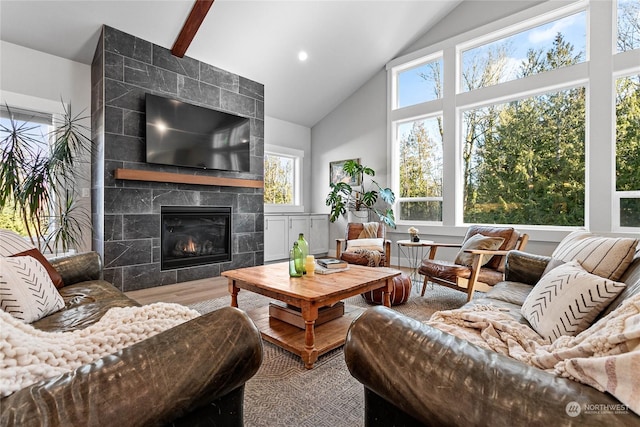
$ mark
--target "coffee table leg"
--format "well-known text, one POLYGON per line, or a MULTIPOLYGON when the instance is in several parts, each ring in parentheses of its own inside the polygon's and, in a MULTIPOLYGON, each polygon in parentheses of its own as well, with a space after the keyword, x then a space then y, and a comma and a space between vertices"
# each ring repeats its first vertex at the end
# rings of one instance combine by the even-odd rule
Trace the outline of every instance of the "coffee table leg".
POLYGON ((318 351, 315 347, 315 323, 318 316, 318 308, 309 306, 305 306, 301 307, 301 313, 305 323, 305 347, 302 352, 301 356, 305 365, 305 368, 312 369, 314 364, 318 357, 318 351))
POLYGON ((392 280, 391 278, 386 280, 386 288, 383 289, 383 300, 384 306, 389 307, 391 307, 391 294, 393 290, 393 278, 392 280))
POLYGON ((231 295, 231 306, 234 307, 238 307, 238 303, 237 299, 238 293, 240 289, 236 286, 235 287, 235 282, 233 279, 229 279, 228 282, 228 288, 231 295))

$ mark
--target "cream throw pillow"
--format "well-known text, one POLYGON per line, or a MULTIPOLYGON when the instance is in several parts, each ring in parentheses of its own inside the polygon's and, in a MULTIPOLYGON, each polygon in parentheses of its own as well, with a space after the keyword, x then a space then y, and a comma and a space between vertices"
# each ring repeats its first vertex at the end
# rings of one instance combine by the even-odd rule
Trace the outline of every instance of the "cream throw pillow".
POLYGON ((358 239, 365 239, 376 238, 378 234, 378 229, 380 225, 378 222, 365 222, 367 223, 363 223, 363 229, 358 236, 358 239))
POLYGON ((616 282, 587 272, 577 261, 572 261, 551 270, 539 280, 525 300, 521 308, 522 315, 527 319, 532 327, 544 338, 552 342, 562 335, 574 336, 588 328, 601 311, 605 309, 618 294, 626 287, 625 283, 616 282))
POLYGON ((0 308, 16 318, 28 323, 33 322, 61 309, 65 306, 64 301, 52 281, 43 265, 37 260, 29 256, 19 256, 10 258, 0 258, 0 308))
POLYGON ((363 249, 372 250, 383 252, 383 238, 368 238, 366 239, 356 239, 347 241, 347 247, 345 252, 353 252, 359 249, 363 249))
MULTIPOLYGON (((490 237, 479 234, 475 234, 465 241, 462 246, 455 259, 454 263, 460 265, 472 266, 474 256, 471 254, 464 251, 467 249, 498 250, 504 241, 504 238, 498 237, 490 237)), ((491 260, 493 256, 484 255, 481 265, 485 265, 491 260)))
POLYGON ((607 237, 596 236, 591 233, 582 231, 575 231, 562 240, 552 254, 552 258, 567 262, 577 260, 586 271, 611 280, 619 280, 632 261, 640 239, 607 237))

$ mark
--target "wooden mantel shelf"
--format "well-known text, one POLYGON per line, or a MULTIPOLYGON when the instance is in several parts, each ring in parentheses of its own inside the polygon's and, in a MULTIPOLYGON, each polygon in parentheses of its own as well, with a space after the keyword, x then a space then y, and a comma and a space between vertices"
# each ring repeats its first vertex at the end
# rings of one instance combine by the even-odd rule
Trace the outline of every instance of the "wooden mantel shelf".
POLYGON ((186 174, 137 170, 118 168, 114 172, 115 179, 141 181, 164 182, 203 185, 236 187, 253 188, 263 188, 264 182, 260 180, 255 180, 219 177, 191 175, 186 174))

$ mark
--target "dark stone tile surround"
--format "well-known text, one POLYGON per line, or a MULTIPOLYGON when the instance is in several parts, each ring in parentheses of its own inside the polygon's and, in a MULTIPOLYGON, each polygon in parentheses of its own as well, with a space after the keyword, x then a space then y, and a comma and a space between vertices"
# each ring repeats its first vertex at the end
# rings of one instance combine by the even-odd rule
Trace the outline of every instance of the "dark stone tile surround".
POLYGON ((115 180, 114 169, 121 168, 259 180, 263 179, 264 133, 264 89, 263 85, 188 57, 175 58, 169 50, 105 25, 92 62, 92 137, 94 144, 92 155, 92 218, 94 226, 93 248, 103 256, 105 278, 124 291, 218 276, 224 270, 262 264, 264 246, 263 189, 115 180), (251 167, 248 173, 204 170, 148 164, 145 160, 145 116, 144 97, 146 93, 168 96, 198 105, 234 113, 251 119, 251 167), (161 205, 192 206, 230 206, 232 210, 232 261, 166 271, 160 271, 160 209, 161 205))

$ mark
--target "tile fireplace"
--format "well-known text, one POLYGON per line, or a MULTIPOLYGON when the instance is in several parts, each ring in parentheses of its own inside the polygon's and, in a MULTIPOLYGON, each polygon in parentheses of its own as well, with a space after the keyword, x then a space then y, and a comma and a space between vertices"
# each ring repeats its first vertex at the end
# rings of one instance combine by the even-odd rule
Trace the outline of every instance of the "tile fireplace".
POLYGON ((108 26, 103 26, 92 64, 92 201, 93 247, 104 259, 104 278, 124 292, 147 288, 215 277, 227 270, 263 264, 264 238, 264 218, 263 189, 250 186, 238 185, 238 181, 261 182, 264 175, 264 85, 187 56, 180 58, 171 55, 170 50, 108 26), (145 100, 146 94, 160 95, 208 108, 227 112, 250 119, 250 170, 242 172, 192 168, 155 164, 146 162, 146 113, 145 100), (171 225, 161 225, 162 207, 228 207, 232 212, 222 220, 218 211, 197 219, 189 212, 179 221, 168 216, 171 225), (169 179, 118 176, 116 171, 169 175, 169 179), (192 226, 201 223, 208 224, 199 231, 192 230, 192 226), (168 242, 163 246, 162 241, 163 236, 168 242), (219 180, 212 184, 211 177, 219 180))
POLYGON ((161 206, 161 270, 171 269, 231 261, 231 207, 195 206, 161 206))

